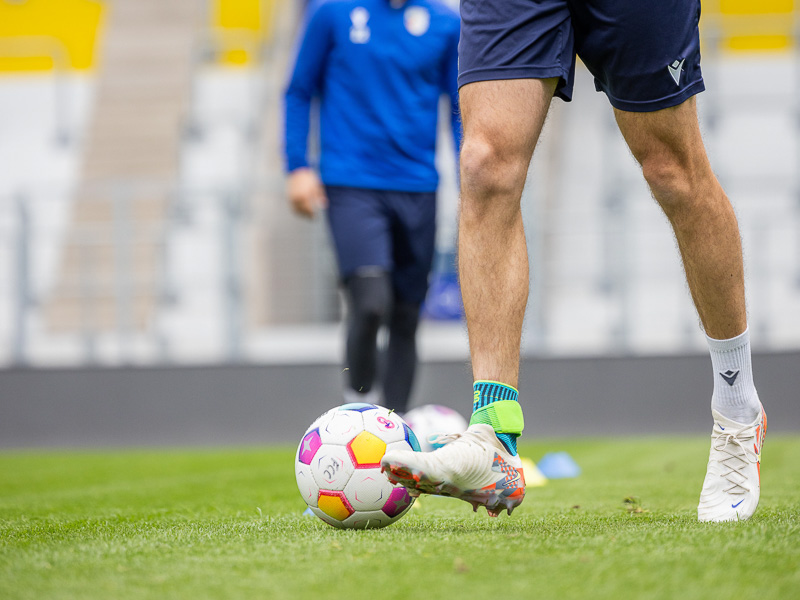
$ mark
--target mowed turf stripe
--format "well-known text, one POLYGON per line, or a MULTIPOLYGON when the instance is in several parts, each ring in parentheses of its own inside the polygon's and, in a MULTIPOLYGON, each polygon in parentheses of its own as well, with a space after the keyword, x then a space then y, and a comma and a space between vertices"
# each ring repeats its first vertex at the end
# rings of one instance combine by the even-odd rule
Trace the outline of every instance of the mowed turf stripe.
POLYGON ((493 597, 500 593, 525 598, 623 598, 792 597, 800 582, 800 436, 772 435, 764 447, 762 504, 749 523, 698 524, 694 514, 708 453, 708 437, 546 440, 521 444, 521 455, 537 460, 548 451, 568 451, 583 469, 580 477, 529 489, 526 500, 513 516, 492 519, 453 499, 427 498, 394 526, 374 531, 339 531, 301 513, 304 507, 293 478, 294 448, 144 451, 0 453, 0 598, 326 598, 493 597))

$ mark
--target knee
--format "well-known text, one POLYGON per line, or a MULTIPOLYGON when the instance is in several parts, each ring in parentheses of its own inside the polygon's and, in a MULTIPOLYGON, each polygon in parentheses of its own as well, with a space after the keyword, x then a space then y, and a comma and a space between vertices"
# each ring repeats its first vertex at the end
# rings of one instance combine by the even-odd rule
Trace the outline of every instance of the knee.
POLYGON ((390 309, 392 301, 391 292, 391 285, 387 273, 363 275, 356 274, 350 277, 347 282, 347 289, 350 300, 351 318, 360 323, 373 327, 378 327, 385 319, 390 309))
POLYGON ((653 195, 669 218, 681 211, 689 208, 699 198, 694 189, 698 182, 697 174, 689 165, 669 155, 663 154, 643 158, 641 162, 643 175, 653 195))
POLYGON ((519 197, 524 186, 528 165, 524 153, 485 137, 473 137, 465 140, 460 156, 462 199, 462 209, 469 217, 472 213, 479 219, 490 205, 496 208, 498 204, 507 204, 518 209, 519 197))

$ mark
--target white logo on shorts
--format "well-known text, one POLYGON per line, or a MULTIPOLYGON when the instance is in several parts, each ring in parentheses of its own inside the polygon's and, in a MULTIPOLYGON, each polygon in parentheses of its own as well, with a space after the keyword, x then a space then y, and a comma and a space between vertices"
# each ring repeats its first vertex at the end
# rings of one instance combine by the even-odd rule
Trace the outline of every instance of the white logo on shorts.
POLYGON ((676 85, 680 86, 680 76, 686 59, 681 59, 679 62, 677 59, 671 64, 667 66, 668 70, 676 85))
POLYGON ((370 30, 367 24, 370 15, 366 9, 362 7, 356 7, 351 11, 350 16, 352 24, 350 31, 350 41, 356 44, 366 44, 370 37, 370 30))

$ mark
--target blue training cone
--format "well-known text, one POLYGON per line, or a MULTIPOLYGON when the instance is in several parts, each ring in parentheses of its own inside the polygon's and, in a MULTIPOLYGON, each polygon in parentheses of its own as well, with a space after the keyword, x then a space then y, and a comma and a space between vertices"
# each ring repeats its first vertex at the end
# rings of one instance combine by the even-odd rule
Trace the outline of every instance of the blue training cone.
POLYGON ((581 469, 568 453, 562 452, 547 453, 542 458, 537 465, 542 474, 549 479, 570 478, 576 477, 581 474, 581 469))

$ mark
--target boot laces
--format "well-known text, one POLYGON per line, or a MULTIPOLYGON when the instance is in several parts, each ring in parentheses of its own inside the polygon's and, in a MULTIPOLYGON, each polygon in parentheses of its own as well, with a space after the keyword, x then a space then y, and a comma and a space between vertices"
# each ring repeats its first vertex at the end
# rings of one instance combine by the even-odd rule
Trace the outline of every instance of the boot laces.
POLYGON ((756 453, 749 447, 755 438, 755 426, 749 425, 738 429, 715 434, 713 438, 712 447, 717 451, 728 456, 717 460, 727 471, 720 475, 732 485, 724 492, 735 494, 750 493, 750 488, 746 485, 748 478, 744 471, 749 465, 757 463, 756 453))

